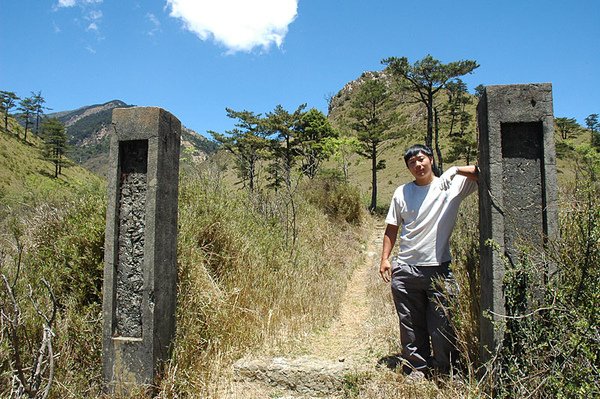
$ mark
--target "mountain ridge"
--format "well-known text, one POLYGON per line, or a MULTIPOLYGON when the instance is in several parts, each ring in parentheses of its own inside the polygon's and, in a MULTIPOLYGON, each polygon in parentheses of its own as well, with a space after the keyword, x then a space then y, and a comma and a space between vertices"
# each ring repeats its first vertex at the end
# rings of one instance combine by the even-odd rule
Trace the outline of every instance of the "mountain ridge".
MULTIPOLYGON (((106 172, 109 149, 109 127, 112 122, 112 110, 116 108, 126 108, 136 106, 128 104, 121 100, 115 99, 104 103, 83 106, 73 110, 67 110, 47 114, 46 117, 55 117, 66 126, 69 144, 71 148, 70 157, 77 163, 102 176, 106 176, 106 172)), ((216 150, 216 144, 189 128, 182 126, 181 137, 182 150, 194 161, 201 161, 205 159, 216 150)))

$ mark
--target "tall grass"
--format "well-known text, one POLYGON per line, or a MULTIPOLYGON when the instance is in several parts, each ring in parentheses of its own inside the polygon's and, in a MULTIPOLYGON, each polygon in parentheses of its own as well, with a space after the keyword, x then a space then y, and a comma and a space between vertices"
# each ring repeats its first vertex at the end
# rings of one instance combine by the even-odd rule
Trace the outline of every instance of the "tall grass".
MULTIPOLYGON (((177 316, 177 332, 172 359, 166 366, 157 388, 160 396, 218 397, 227 385, 227 371, 234 360, 255 349, 277 353, 293 348, 305 334, 327 323, 336 312, 339 298, 358 258, 360 225, 351 225, 335 215, 329 216, 299 195, 295 199, 296 213, 290 213, 287 194, 253 194, 228 187, 217 177, 191 170, 182 177, 180 187, 178 253, 179 282, 177 316), (290 241, 291 216, 296 239, 290 241)), ((21 312, 17 332, 21 343, 19 354, 25 367, 32 364, 42 335, 42 323, 28 294, 31 285, 34 300, 43 311, 51 308, 51 301, 39 282, 47 279, 57 299, 58 315, 53 327, 54 334, 55 374, 50 397, 102 397, 101 362, 101 294, 105 216, 105 191, 100 186, 73 194, 44 199, 37 197, 27 207, 1 209, 0 271, 12 282, 21 312)), ((11 390, 15 351, 9 338, 12 326, 3 318, 0 327, 0 396, 8 396, 11 390)), ((11 312, 11 301, 4 287, 0 292, 0 302, 3 312, 11 312)), ((355 210, 360 198, 347 194, 343 203, 355 210)), ((313 189, 307 184, 300 192, 305 194, 313 189)), ((362 210, 359 206, 354 222, 360 219, 362 210)))
MULTIPOLYGON (((159 397, 225 397, 232 363, 238 358, 253 352, 280 354, 295 348, 310 331, 327 324, 335 312, 362 245, 364 212, 357 206, 358 196, 352 189, 324 181, 300 186, 293 214, 289 209, 289 193, 255 193, 233 190, 209 172, 188 171, 180 182, 178 258, 179 278, 176 338, 173 355, 158 383, 159 397), (290 241, 290 231, 298 237, 290 241)), ((476 198, 472 195, 463 205, 452 240, 453 270, 461 288, 450 308, 456 328, 463 366, 457 379, 407 385, 402 374, 390 372, 349 377, 348 397, 374 398, 411 397, 419 398, 492 397, 592 397, 600 394, 598 380, 600 301, 600 203, 598 199, 598 166, 593 159, 580 168, 574 184, 560 191, 560 238, 550 243, 543 258, 552 260, 559 271, 544 288, 545 296, 530 301, 511 326, 513 334, 497 357, 483 368, 493 371, 492 378, 481 380, 478 373, 479 265, 476 198)), ((19 330, 23 363, 31 364, 43 327, 28 295, 31 284, 34 300, 41 310, 50 309, 50 302, 39 280, 47 278, 58 300, 59 312, 54 328, 56 365, 51 397, 101 397, 101 302, 102 250, 104 235, 104 190, 100 187, 54 198, 35 198, 31 205, 18 209, 4 207, 0 209, 0 271, 13 283, 21 312, 19 330)), ((399 352, 399 334, 388 286, 380 282, 374 272, 369 283, 373 306, 368 339, 384 343, 373 356, 377 358, 399 352)), ((11 327, 4 317, 0 326, 0 396, 9 396, 15 355, 9 337, 11 327)), ((541 266, 533 258, 507 273, 506 288, 525 275, 535 275, 541 266)), ((0 290, 0 307, 10 313, 10 301, 5 290, 0 290)))
POLYGON ((285 198, 227 190, 222 183, 200 174, 182 181, 180 191, 180 210, 179 271, 180 281, 175 354, 162 384, 164 396, 175 394, 208 397, 217 397, 227 382, 222 373, 236 359, 257 348, 268 353, 285 353, 304 335, 316 327, 324 325, 336 312, 339 299, 351 274, 359 247, 356 228, 338 220, 333 221, 304 199, 298 198, 296 249, 290 246, 292 241, 286 239, 288 222, 284 217, 289 213, 278 211, 288 203, 285 198))
POLYGON ((0 292, 0 305, 4 314, 0 328, 1 341, 0 350, 0 396, 10 393, 12 372, 15 366, 15 355, 17 350, 25 371, 34 364, 43 328, 43 319, 35 309, 34 302, 44 314, 49 315, 52 309, 51 297, 42 284, 42 278, 48 282, 56 299, 58 310, 56 319, 53 325, 54 371, 53 397, 95 396, 100 391, 101 324, 101 285, 104 232, 104 202, 103 187, 99 186, 79 191, 74 194, 42 199, 38 198, 29 206, 2 209, 0 244, 0 271, 11 285, 19 312, 15 308, 4 283, 0 292), (13 332, 20 343, 18 348, 11 344, 13 332), (10 319, 18 321, 11 324, 10 319))

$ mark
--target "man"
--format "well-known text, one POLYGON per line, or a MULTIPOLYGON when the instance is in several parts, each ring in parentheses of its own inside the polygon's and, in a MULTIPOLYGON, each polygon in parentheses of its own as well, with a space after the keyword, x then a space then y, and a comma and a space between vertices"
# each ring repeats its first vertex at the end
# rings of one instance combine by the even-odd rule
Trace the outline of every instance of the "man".
POLYGON ((449 240, 456 221, 460 202, 477 188, 477 166, 452 167, 438 178, 433 173, 433 154, 430 148, 422 145, 414 145, 405 152, 404 160, 415 180, 396 188, 387 216, 380 269, 382 279, 391 283, 392 294, 399 319, 402 350, 401 354, 405 365, 405 371, 421 377, 432 368, 441 373, 448 373, 456 356, 452 329, 446 314, 439 304, 444 302, 443 294, 436 285, 441 279, 448 288, 455 284, 449 267, 451 262, 449 240), (391 264, 389 258, 400 229, 399 253, 391 264))

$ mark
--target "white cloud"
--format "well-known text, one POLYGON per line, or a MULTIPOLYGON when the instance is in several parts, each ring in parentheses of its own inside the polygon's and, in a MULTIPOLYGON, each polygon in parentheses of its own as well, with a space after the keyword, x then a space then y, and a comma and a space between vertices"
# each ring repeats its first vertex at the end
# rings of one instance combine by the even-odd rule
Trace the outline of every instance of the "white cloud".
POLYGON ((101 11, 97 10, 92 10, 84 17, 90 22, 86 29, 86 31, 93 31, 98 33, 99 32, 99 28, 98 23, 100 23, 102 18, 103 14, 101 11))
POLYGON ((146 16, 147 19, 156 27, 160 27, 160 22, 155 15, 151 13, 147 13, 146 16))
POLYGON ((80 5, 97 4, 98 4, 103 2, 103 0, 58 0, 57 8, 58 7, 73 7, 78 4, 80 5))
MULTIPOLYGON (((91 31, 99 33, 100 25, 103 15, 102 11, 96 9, 96 4, 101 4, 104 0, 58 0, 58 4, 54 7, 54 12, 61 8, 80 6, 82 17, 88 21, 85 30, 89 32, 91 31)), ((75 18, 75 22, 78 24, 79 18, 75 18)))
POLYGON ((59 0, 58 5, 58 7, 71 7, 75 6, 76 2, 76 0, 59 0))
POLYGON ((146 19, 151 23, 153 27, 152 29, 148 31, 148 35, 152 36, 156 33, 160 31, 161 24, 157 17, 153 14, 151 13, 147 13, 146 15, 146 19))
POLYGON ((102 18, 103 14, 102 11, 98 10, 93 10, 89 12, 87 16, 87 19, 94 21, 96 21, 102 18))
POLYGON ((297 14, 297 0, 167 0, 167 4, 171 9, 170 16, 181 19, 188 30, 194 33, 202 40, 212 39, 228 48, 230 52, 244 51, 248 52, 257 47, 267 50, 273 43, 280 48, 287 33, 289 24, 293 22, 297 14))

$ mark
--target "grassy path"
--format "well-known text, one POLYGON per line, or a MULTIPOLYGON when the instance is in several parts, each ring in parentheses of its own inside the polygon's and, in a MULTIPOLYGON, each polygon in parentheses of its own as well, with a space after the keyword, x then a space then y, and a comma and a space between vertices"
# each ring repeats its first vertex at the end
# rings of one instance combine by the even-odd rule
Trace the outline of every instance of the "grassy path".
POLYGON ((329 327, 307 338, 298 355, 288 354, 276 357, 253 357, 249 359, 243 359, 235 365, 238 382, 234 383, 228 397, 235 398, 337 398, 344 397, 349 376, 358 376, 376 372, 377 360, 388 352, 389 342, 381 338, 380 331, 389 329, 390 304, 380 295, 374 295, 374 291, 388 291, 379 279, 378 268, 383 226, 374 222, 366 241, 359 261, 347 283, 347 288, 340 300, 340 311, 338 317, 333 320, 329 327), (387 309, 378 311, 382 306, 387 309), (380 318, 383 313, 387 317, 380 318))

